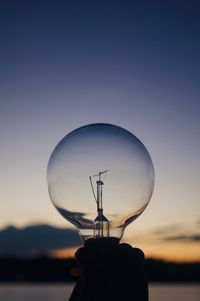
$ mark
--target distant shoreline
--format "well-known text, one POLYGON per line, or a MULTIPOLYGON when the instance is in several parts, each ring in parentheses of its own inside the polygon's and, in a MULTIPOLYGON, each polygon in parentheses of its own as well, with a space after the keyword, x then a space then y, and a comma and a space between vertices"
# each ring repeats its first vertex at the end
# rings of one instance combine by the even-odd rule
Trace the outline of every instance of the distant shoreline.
MULTIPOLYGON (((74 258, 68 259, 57 259, 46 257, 40 257, 36 258, 27 259, 11 258, 0 258, 0 284, 5 283, 17 283, 21 284, 30 283, 71 283, 76 281, 80 275, 80 271, 76 261, 74 258)), ((145 269, 147 273, 149 283, 200 283, 200 263, 175 263, 152 259, 147 259, 145 262, 145 269)))

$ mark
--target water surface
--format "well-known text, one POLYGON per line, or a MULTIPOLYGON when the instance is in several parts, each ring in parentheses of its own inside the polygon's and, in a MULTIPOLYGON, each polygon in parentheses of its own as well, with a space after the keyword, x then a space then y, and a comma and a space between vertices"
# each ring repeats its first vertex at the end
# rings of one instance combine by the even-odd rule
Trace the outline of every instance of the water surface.
MULTIPOLYGON (((48 301, 67 301, 70 295, 73 288, 73 284, 44 284, 40 285, 36 284, 23 285, 19 284, 0 284, 0 301, 48 301)), ((200 284, 175 284, 177 285, 169 284, 154 284, 149 286, 150 296, 150 301, 172 301, 176 300, 187 301, 200 301, 200 284)))

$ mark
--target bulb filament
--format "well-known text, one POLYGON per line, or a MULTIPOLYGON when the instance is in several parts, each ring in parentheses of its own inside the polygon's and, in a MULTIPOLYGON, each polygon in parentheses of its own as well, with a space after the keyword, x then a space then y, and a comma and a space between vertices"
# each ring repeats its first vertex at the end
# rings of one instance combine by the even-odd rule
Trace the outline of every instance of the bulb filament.
POLYGON ((102 180, 102 174, 104 174, 108 172, 108 170, 104 170, 106 171, 102 171, 95 175, 89 177, 92 190, 94 198, 97 204, 97 216, 94 221, 94 236, 98 238, 103 237, 109 237, 109 223, 108 219, 104 216, 103 211, 103 187, 104 183, 102 180), (96 195, 95 193, 92 181, 92 177, 98 177, 98 179, 96 182, 96 195))

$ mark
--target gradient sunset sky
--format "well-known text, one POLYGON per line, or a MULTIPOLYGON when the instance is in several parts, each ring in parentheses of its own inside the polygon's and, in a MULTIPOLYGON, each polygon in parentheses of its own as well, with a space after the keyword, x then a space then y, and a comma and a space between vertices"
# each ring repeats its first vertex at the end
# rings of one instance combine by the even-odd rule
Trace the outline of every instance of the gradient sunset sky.
POLYGON ((46 1, 13 1, 2 0, 0 4, 0 135, 1 139, 0 156, 0 207, 1 213, 0 228, 10 225, 25 226, 30 224, 45 223, 65 227, 70 225, 54 209, 48 196, 46 180, 46 167, 52 150, 62 137, 76 128, 89 123, 104 122, 115 124, 123 127, 134 133, 146 146, 154 163, 156 177, 154 194, 148 207, 139 219, 128 227, 124 239, 128 242, 143 249, 146 255, 177 260, 200 260, 200 74, 200 1, 181 1, 176 0, 162 1, 46 1))

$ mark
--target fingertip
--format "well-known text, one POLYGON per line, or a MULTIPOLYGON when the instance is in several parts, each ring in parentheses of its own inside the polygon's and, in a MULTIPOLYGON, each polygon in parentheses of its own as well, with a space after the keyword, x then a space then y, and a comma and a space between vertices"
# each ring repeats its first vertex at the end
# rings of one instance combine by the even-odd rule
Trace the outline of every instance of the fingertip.
POLYGON ((77 260, 81 262, 83 259, 85 262, 90 255, 87 248, 83 247, 79 248, 75 253, 75 256, 77 260))
POLYGON ((119 245, 120 251, 131 251, 132 249, 131 245, 130 245, 126 243, 122 243, 119 245))
POLYGON ((139 261, 144 261, 145 260, 145 256, 143 251, 141 249, 137 248, 132 248, 132 251, 135 256, 139 259, 141 260, 139 261))
POLYGON ((119 247, 120 252, 120 256, 122 256, 123 260, 126 262, 128 262, 135 265, 139 265, 143 264, 145 258, 144 254, 142 250, 138 248, 134 248, 129 245, 130 244, 122 243, 124 244, 120 244, 120 249, 119 247))

